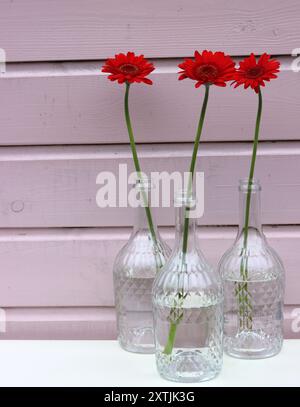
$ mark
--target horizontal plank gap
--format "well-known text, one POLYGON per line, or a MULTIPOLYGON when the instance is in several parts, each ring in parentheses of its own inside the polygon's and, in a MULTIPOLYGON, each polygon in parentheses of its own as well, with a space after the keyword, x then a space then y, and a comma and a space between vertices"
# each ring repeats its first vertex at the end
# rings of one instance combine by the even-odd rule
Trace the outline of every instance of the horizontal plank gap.
MULTIPOLYGON (((131 152, 129 144, 114 144, 112 145, 107 144, 103 145, 72 145, 64 146, 60 145, 42 146, 0 146, 0 161, 20 161, 77 160, 114 159, 131 158, 131 152)), ((215 143, 208 142, 203 143, 199 149, 199 155, 206 156, 220 156, 224 157, 229 156, 251 156, 252 152, 252 142, 229 142, 215 143)), ((189 158, 191 154, 192 143, 174 143, 170 144, 166 143, 154 143, 152 144, 140 144, 139 156, 145 158, 154 156, 158 158, 168 156, 169 158, 178 156, 189 158)), ((279 154, 282 156, 289 155, 297 156, 300 155, 300 141, 294 140, 290 141, 261 141, 259 145, 258 155, 263 156, 271 156, 279 154)))
MULTIPOLYGON (((6 72, 0 72, 0 79, 24 78, 45 77, 96 76, 106 76, 107 74, 101 72, 101 68, 105 61, 106 60, 95 60, 93 61, 72 61, 44 62, 24 62, 14 63, 10 62, 6 63, 6 72)), ((155 75, 168 74, 173 74, 179 72, 178 64, 181 63, 184 58, 163 58, 159 59, 152 59, 151 62, 153 62, 156 68, 151 75, 153 76, 153 80, 155 80, 155 75)), ((275 56, 281 62, 281 71, 292 71, 292 64, 295 59, 293 56, 275 56)), ((237 63, 245 57, 242 56, 240 57, 233 57, 234 61, 237 63)))

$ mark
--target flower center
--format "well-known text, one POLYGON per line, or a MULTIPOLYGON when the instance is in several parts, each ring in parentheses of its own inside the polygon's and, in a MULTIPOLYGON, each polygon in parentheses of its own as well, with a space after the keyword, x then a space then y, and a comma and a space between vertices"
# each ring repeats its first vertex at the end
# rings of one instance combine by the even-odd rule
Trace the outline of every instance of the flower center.
POLYGON ((134 74, 138 72, 139 70, 139 69, 136 65, 130 64, 124 64, 120 66, 119 69, 122 73, 129 74, 134 74))
POLYGON ((215 79, 217 77, 219 73, 218 69, 215 65, 207 64, 205 65, 201 65, 196 67, 195 70, 195 76, 198 77, 196 78, 205 82, 215 79))
POLYGON ((247 78, 252 79, 258 78, 260 76, 264 73, 264 68, 262 66, 258 66, 258 65, 254 67, 248 69, 246 73, 247 78))

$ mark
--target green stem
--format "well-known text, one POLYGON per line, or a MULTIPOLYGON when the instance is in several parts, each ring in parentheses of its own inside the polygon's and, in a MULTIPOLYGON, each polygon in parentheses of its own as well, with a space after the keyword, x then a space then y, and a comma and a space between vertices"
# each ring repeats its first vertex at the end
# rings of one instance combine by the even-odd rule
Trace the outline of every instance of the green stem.
MULTIPOLYGON (((195 169, 197 157, 198 149, 201 136, 206 113, 209 95, 210 86, 208 83, 205 87, 205 94, 202 106, 199 120, 195 139, 190 167, 188 187, 188 196, 190 196, 192 192, 192 188, 195 169)), ((175 340, 177 327, 179 323, 181 318, 179 320, 171 321, 170 324, 169 333, 167 343, 164 349, 164 354, 170 355, 173 349, 175 340)), ((189 223, 188 208, 186 208, 185 211, 184 228, 183 232, 182 257, 182 269, 184 269, 185 261, 187 250, 188 245, 189 223)))
MULTIPOLYGON (((192 157, 190 167, 188 187, 188 196, 191 194, 194 174, 197 157, 198 149, 203 127, 205 117, 208 101, 210 85, 207 84, 205 88, 205 96, 203 102, 200 116, 199 120, 195 139, 194 144, 192 157)), ((187 251, 188 239, 189 221, 189 217, 185 216, 183 236, 183 243, 182 250, 185 257, 187 251)))
MULTIPOLYGON (((129 94, 130 84, 126 82, 126 89, 124 101, 124 107, 126 123, 131 147, 134 164, 137 175, 142 182, 141 173, 141 169, 137 153, 133 131, 130 117, 129 108, 129 94)), ((148 204, 147 194, 145 192, 143 188, 141 190, 148 224, 151 235, 155 245, 157 248, 157 239, 154 228, 152 216, 150 208, 148 204)))
POLYGON ((250 213, 251 193, 251 186, 253 181, 256 159, 257 151, 259 136, 260 125, 261 121, 262 109, 262 95, 259 87, 258 98, 258 108, 256 121, 255 134, 254 138, 252 156, 249 175, 248 182, 248 186, 246 202, 245 218, 244 229, 244 248, 248 247, 247 246, 248 235, 249 223, 250 213))
MULTIPOLYGON (((262 97, 261 90, 259 87, 258 98, 258 106, 253 147, 252 156, 249 174, 248 183, 245 212, 244 229, 243 252, 246 253, 248 241, 250 213, 252 185, 254 174, 256 160, 259 135, 262 112, 262 97)), ((248 288, 248 277, 247 260, 245 263, 242 258, 241 262, 240 273, 244 283, 239 283, 237 290, 239 306, 240 324, 240 329, 252 329, 252 312, 251 295, 248 288)))
POLYGON ((172 352, 172 348, 173 350, 175 340, 177 327, 177 323, 171 322, 170 328, 169 330, 169 334, 166 346, 165 345, 164 352, 165 354, 170 355, 172 352))

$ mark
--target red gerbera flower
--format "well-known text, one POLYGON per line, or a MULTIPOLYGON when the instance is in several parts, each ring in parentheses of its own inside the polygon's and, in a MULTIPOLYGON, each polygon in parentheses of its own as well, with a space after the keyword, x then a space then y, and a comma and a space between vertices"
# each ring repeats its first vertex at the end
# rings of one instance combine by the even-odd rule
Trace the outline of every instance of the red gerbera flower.
POLYGON ((118 80, 119 85, 125 82, 131 83, 135 82, 140 83, 142 82, 152 86, 152 81, 145 76, 149 75, 155 68, 154 65, 145 59, 143 55, 136 56, 134 52, 128 52, 127 55, 122 53, 115 55, 115 58, 111 58, 107 59, 107 60, 102 68, 102 72, 106 72, 112 74, 107 77, 112 81, 118 80))
POLYGON ((252 52, 252 54, 239 63, 239 67, 236 72, 234 80, 235 88, 241 85, 246 89, 250 87, 255 90, 257 94, 260 86, 265 86, 264 81, 269 81, 277 77, 276 73, 279 73, 280 62, 274 59, 271 59, 271 56, 265 53, 264 53, 257 62, 255 56, 252 52))
POLYGON ((235 64, 231 57, 226 55, 222 52, 215 52, 204 50, 201 55, 197 50, 194 54, 195 59, 185 59, 183 63, 182 63, 177 66, 183 70, 179 72, 180 75, 178 79, 181 80, 188 78, 197 81, 195 87, 197 88, 204 84, 212 84, 223 87, 226 87, 226 82, 234 79, 235 69, 235 64))

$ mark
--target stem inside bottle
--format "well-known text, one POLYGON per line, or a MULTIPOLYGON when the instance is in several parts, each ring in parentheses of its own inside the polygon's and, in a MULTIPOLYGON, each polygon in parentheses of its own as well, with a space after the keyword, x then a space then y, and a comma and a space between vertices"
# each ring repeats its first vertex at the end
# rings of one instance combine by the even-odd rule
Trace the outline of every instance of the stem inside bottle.
MULTIPOLYGON (((176 212, 176 224, 175 251, 178 250, 180 254, 180 264, 181 272, 186 272, 187 268, 186 259, 189 252, 195 250, 195 219, 189 217, 191 209, 194 209, 196 203, 195 199, 190 192, 185 191, 181 191, 177 196, 175 200, 176 212)), ((170 326, 168 338, 166 345, 163 352, 167 355, 171 354, 175 343, 177 327, 182 317, 181 307, 171 310, 170 315, 170 326)), ((186 294, 183 287, 178 293, 178 303, 184 301, 186 294)))
POLYGON ((240 190, 240 219, 238 239, 242 239, 242 248, 240 270, 240 274, 242 282, 236 283, 235 291, 239 307, 239 326, 240 330, 252 330, 253 317, 252 314, 253 310, 250 291, 248 285, 249 281, 248 268, 248 246, 249 234, 256 234, 261 236, 260 202, 260 192, 261 188, 259 182, 255 181, 244 180, 240 182, 239 192, 240 190))

